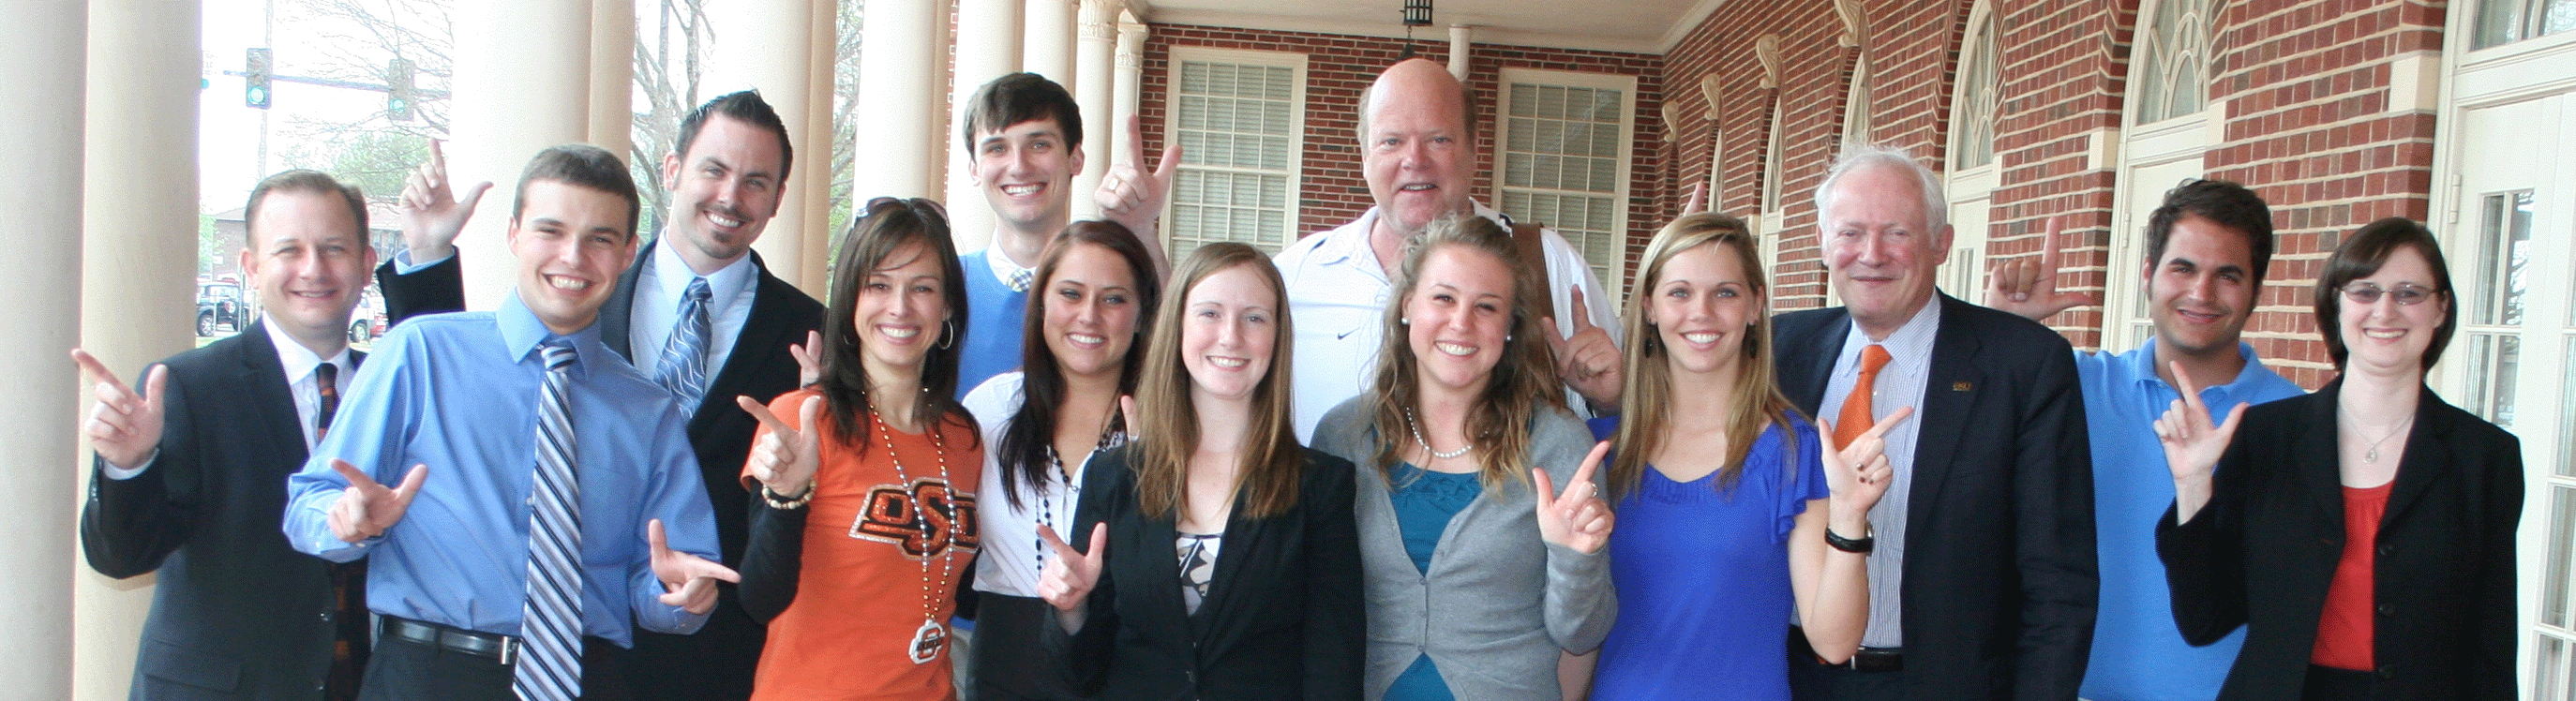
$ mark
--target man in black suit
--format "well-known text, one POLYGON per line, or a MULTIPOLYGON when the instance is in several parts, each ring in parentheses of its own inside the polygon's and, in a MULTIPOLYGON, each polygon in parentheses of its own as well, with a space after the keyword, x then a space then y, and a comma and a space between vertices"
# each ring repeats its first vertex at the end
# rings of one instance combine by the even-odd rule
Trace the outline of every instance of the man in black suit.
POLYGON ((285 507, 284 478, 301 468, 311 445, 328 429, 338 394, 362 356, 346 346, 346 328, 377 257, 367 240, 366 211, 361 192, 314 171, 296 169, 265 179, 250 194, 240 266, 257 291, 264 318, 231 337, 169 358, 146 371, 140 394, 85 351, 73 350, 75 360, 96 382, 95 403, 84 428, 93 445, 92 478, 80 524, 82 545, 93 570, 123 579, 159 570, 160 578, 130 689, 131 699, 353 699, 368 640, 362 564, 336 565, 293 551, 276 524, 285 507))
POLYGON ((1884 435, 1897 478, 1871 515, 1873 534, 1848 534, 1834 547, 1869 552, 1871 613, 1861 652, 1847 665, 1826 667, 1792 635, 1792 689, 1800 699, 2074 699, 2084 672, 2097 597, 2092 485, 2083 406, 2069 342, 2038 323, 1941 295, 1933 283, 1952 240, 1939 179, 1902 151, 1854 144, 1835 164, 1816 196, 1824 258, 1833 284, 1848 306, 1783 314, 1775 319, 1779 381, 1785 394, 1811 415, 1864 426, 1902 406, 1914 406, 1917 418, 1884 435))
MULTIPOLYGON (((600 316, 604 343, 678 396, 691 413, 687 432, 703 471, 727 568, 739 566, 747 531, 748 494, 740 479, 756 421, 735 406, 737 395, 764 402, 801 385, 799 364, 790 347, 807 343, 820 326, 823 308, 815 299, 771 274, 750 247, 777 212, 793 156, 784 124, 754 90, 716 97, 684 118, 674 152, 663 159, 662 174, 672 199, 665 226, 622 276, 600 316)), ((696 701, 748 698, 766 630, 741 608, 734 585, 723 584, 713 618, 696 634, 682 636, 636 630, 633 650, 620 662, 632 689, 592 688, 589 695, 696 701)), ((406 217, 422 217, 422 226, 405 226, 407 249, 376 272, 393 317, 463 309, 462 281, 453 241, 489 183, 478 185, 459 201, 448 186, 443 161, 434 149, 432 162, 414 175, 403 200, 406 217)))

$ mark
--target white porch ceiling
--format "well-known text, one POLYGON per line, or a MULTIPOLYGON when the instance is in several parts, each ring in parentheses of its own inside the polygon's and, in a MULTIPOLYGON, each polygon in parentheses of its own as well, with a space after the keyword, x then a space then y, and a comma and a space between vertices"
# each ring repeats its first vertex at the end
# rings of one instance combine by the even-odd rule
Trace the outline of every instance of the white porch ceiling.
MULTIPOLYGON (((1656 54, 1666 52, 1725 0, 1433 0, 1433 25, 1414 29, 1415 39, 1447 42, 1449 26, 1472 26, 1474 42, 1656 54)), ((1137 0, 1146 20, 1153 22, 1402 38, 1406 32, 1398 17, 1403 0, 1137 0)))

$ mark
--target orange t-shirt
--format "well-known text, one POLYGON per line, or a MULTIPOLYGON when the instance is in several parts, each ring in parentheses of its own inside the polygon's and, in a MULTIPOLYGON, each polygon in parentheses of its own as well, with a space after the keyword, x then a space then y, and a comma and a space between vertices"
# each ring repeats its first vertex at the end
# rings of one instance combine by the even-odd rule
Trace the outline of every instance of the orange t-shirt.
MULTIPOLYGON (((915 664, 912 645, 927 621, 945 626, 954 609, 957 582, 967 576, 979 541, 973 489, 979 484, 982 456, 973 431, 944 420, 937 425, 938 443, 929 435, 891 434, 893 446, 868 422, 871 442, 864 455, 839 439, 826 418, 819 427, 821 456, 810 502, 796 598, 770 624, 755 683, 754 700, 935 700, 953 697, 952 656, 965 651, 947 643, 934 658, 915 664), (897 477, 897 459, 909 484, 897 477)), ((769 407, 790 426, 799 424, 798 408, 812 389, 782 394, 769 407)))
POLYGON ((2311 659, 2314 664, 2343 670, 2368 671, 2375 669, 2374 641, 2375 571, 2376 536, 2394 481, 2376 487, 2343 489, 2346 539, 2327 594, 2311 659))

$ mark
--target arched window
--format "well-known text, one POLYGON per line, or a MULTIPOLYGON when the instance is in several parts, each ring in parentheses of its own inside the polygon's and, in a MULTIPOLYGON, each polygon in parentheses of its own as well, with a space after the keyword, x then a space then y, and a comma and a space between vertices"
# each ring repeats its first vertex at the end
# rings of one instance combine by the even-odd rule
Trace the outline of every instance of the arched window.
POLYGON ((2134 123, 2143 125, 2198 112, 2206 106, 2210 44, 2207 0, 2149 0, 2154 3, 2151 19, 2139 34, 2140 40, 2133 55, 2138 56, 2130 94, 2140 101, 2134 123))
POLYGON ((1993 13, 1988 10, 1976 13, 1963 46, 1965 51, 1957 77, 1951 127, 1950 170, 1954 172, 1991 165, 1995 157, 1994 142, 2000 107, 2000 76, 1998 64, 1999 45, 1993 13))

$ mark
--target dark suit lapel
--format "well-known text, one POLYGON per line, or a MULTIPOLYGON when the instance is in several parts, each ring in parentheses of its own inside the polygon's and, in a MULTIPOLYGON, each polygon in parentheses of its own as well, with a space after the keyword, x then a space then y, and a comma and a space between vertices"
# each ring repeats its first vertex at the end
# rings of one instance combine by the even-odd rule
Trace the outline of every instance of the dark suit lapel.
POLYGON ((656 237, 655 241, 639 248, 634 261, 619 276, 616 287, 600 312, 601 341, 613 351, 625 357, 629 363, 650 376, 653 369, 636 359, 631 347, 630 330, 633 314, 632 308, 641 271, 661 241, 661 237, 667 235, 667 229, 656 237))
MULTIPOLYGON (((2299 488, 2322 517, 2317 522, 2321 525, 2329 525, 2339 535, 2343 529, 2343 494, 2340 473, 2340 457, 2337 439, 2341 381, 2337 379, 2319 390, 2301 422, 2291 447, 2292 466, 2300 471, 2297 477, 2299 488)), ((2245 439, 2241 425, 2237 439, 2245 439)), ((2270 469, 2266 466, 2251 469, 2270 469)))
POLYGON ((1970 327, 1969 315, 1947 295, 1940 295, 1932 302, 1944 305, 1927 372, 1923 399, 1912 420, 1920 422, 1911 470, 1908 502, 1909 534, 1932 532, 1918 522, 1935 514, 1936 496, 1952 467, 1952 460, 1957 451, 1959 438, 1965 431, 1977 393, 1991 389, 1974 362, 1982 344, 1975 329, 1970 327))
POLYGON ((1792 345, 1785 344, 1774 352, 1784 353, 1779 364, 1784 370, 1781 378, 1785 394, 1803 410, 1812 415, 1820 411, 1824 394, 1844 340, 1850 332, 1851 323, 1846 308, 1835 308, 1829 313, 1833 316, 1819 325, 1812 336, 1792 345))
POLYGON ((803 338, 794 338, 788 300, 797 290, 770 273, 758 253, 750 253, 756 277, 753 305, 743 328, 723 364, 703 395, 700 406, 692 408, 690 432, 694 435, 703 430, 700 421, 734 405, 736 395, 749 394, 747 388, 764 364, 782 360, 785 346, 804 342, 803 338))
POLYGON ((267 441, 278 448, 278 454, 295 456, 292 465, 284 465, 284 472, 297 471, 308 456, 301 420, 285 378, 277 350, 264 327, 264 321, 254 323, 240 333, 238 374, 236 387, 244 394, 231 403, 235 410, 254 413, 257 419, 250 424, 265 427, 267 441))
MULTIPOLYGON (((1275 527, 1292 520, 1294 511, 1259 520, 1243 518, 1247 508, 1245 495, 1239 495, 1230 514, 1209 589, 1198 613, 1189 617, 1193 636, 1203 644, 1213 643, 1216 636, 1227 631, 1225 626, 1227 614, 1243 610, 1251 603, 1235 601, 1246 588, 1239 580, 1244 576, 1245 562, 1257 554, 1269 554, 1276 546, 1269 542, 1275 539, 1275 527)), ((1177 555, 1169 559, 1174 565, 1174 577, 1179 577, 1177 555)), ((1287 573, 1272 572, 1268 576, 1283 576, 1287 573)))
POLYGON ((2397 520, 2408 506, 2420 499, 2455 461, 2448 450, 2448 425, 2442 419, 2440 409, 2449 407, 2428 388, 2421 390, 2417 410, 2394 480, 2394 485, 2382 518, 2382 527, 2397 520))

